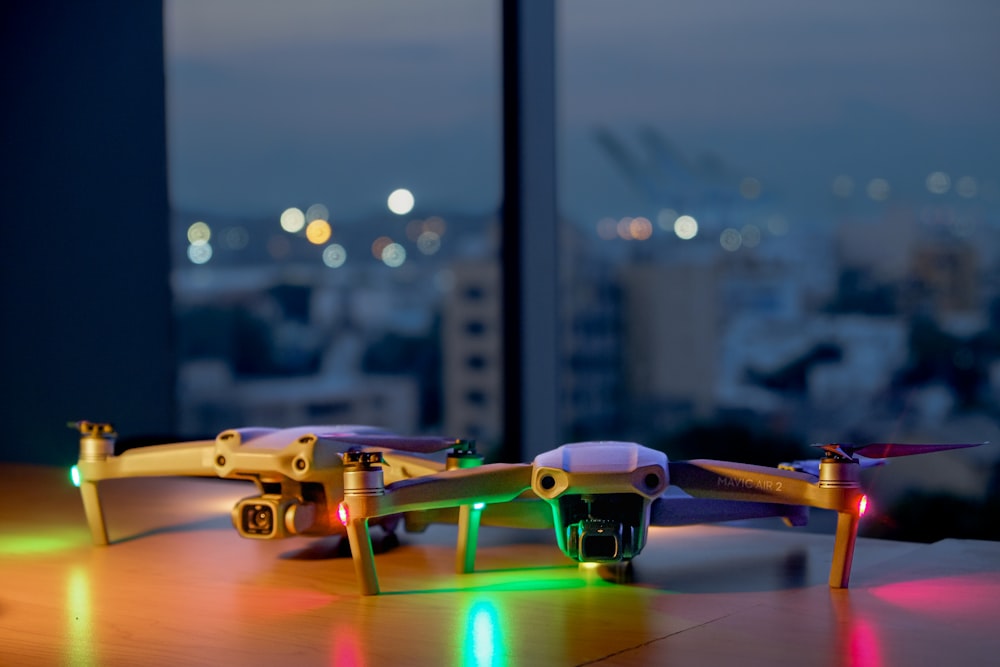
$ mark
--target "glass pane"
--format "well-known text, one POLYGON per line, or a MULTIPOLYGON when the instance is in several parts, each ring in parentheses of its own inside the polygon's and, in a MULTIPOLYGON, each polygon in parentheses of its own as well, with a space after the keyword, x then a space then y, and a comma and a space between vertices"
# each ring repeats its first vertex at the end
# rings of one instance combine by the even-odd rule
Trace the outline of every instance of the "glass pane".
MULTIPOLYGON (((456 437, 474 436, 499 415, 498 390, 481 376, 499 348, 479 345, 482 363, 453 357, 446 338, 468 324, 468 292, 491 288, 490 276, 466 268, 496 262, 495 230, 500 190, 500 120, 499 13, 493 4, 446 0, 416 4, 400 1, 366 3, 168 0, 165 5, 170 175, 173 212, 174 290, 178 330, 179 408, 183 433, 202 434, 242 425, 371 424, 406 433, 454 428, 456 437), (472 395, 472 415, 444 400, 444 392, 472 395)), ((477 318, 483 327, 491 324, 488 311, 477 318)))
MULTIPOLYGON (((1000 221, 1000 39, 1000 15, 994 3, 918 1, 805 3, 783 0, 683 2, 575 0, 559 4, 560 205, 572 243, 564 248, 571 330, 567 376, 568 429, 580 438, 631 438, 666 448, 674 456, 714 456, 777 463, 813 442, 912 440, 917 442, 996 440, 995 414, 1000 374, 997 226, 1000 221)), ((974 463, 994 456, 982 448, 948 455, 956 468, 951 484, 982 494, 988 475, 974 463)))

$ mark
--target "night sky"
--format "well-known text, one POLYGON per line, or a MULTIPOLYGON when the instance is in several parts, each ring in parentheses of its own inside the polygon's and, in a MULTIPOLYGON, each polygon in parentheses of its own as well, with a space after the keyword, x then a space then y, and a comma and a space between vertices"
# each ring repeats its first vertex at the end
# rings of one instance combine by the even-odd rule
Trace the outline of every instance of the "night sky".
MULTIPOLYGON (((689 159, 713 152, 736 172, 758 178, 767 191, 795 201, 825 205, 833 178, 846 173, 862 185, 872 178, 887 178, 895 197, 926 197, 925 178, 933 171, 976 178, 982 199, 1000 202, 1000 75, 1000 6, 989 0, 901 0, 822 3, 781 0, 684 2, 571 0, 558 3, 558 99, 561 209, 572 218, 588 222, 604 215, 638 214, 644 200, 593 138, 598 127, 608 129, 639 155, 644 150, 637 133, 651 126, 689 159)), ((463 1, 336 3, 320 0, 276 4, 262 0, 217 0, 210 2, 166 1, 169 153, 172 196, 176 208, 258 215, 322 201, 335 219, 349 219, 382 209, 387 194, 398 186, 413 189, 419 209, 489 211, 498 205, 500 189, 500 104, 499 3, 463 1)))

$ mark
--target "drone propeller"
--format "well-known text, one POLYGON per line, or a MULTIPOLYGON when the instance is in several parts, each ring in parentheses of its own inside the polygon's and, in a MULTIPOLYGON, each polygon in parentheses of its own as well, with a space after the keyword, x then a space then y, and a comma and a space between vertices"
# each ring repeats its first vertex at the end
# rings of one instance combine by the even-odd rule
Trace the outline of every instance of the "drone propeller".
MULTIPOLYGON (((820 474, 820 469, 821 459, 807 459, 805 460, 797 460, 787 463, 782 463, 778 465, 779 469, 789 470, 806 473, 818 478, 820 474)), ((862 469, 884 465, 887 463, 884 459, 878 458, 870 458, 860 455, 855 457, 862 469)))
POLYGON ((410 437, 382 434, 330 433, 318 434, 318 438, 345 444, 366 447, 379 447, 394 450, 416 453, 429 454, 451 448, 464 449, 470 452, 474 447, 474 441, 434 436, 418 436, 410 437))
POLYGON ((860 445, 837 443, 830 444, 816 444, 812 446, 821 449, 833 456, 849 459, 854 458, 855 454, 870 458, 879 459, 923 454, 947 450, 974 447, 987 443, 921 444, 883 443, 875 443, 860 445))

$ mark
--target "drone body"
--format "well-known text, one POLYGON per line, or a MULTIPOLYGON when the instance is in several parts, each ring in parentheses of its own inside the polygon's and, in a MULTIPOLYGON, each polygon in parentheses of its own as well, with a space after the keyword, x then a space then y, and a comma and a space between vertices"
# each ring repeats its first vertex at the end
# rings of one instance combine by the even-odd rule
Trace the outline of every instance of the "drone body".
POLYGON ((81 422, 70 425, 80 430, 80 489, 95 544, 109 543, 98 491, 99 482, 122 477, 178 475, 247 479, 255 482, 261 494, 238 501, 231 515, 240 536, 258 539, 347 534, 362 594, 380 593, 370 529, 374 524, 391 533, 402 520, 407 530, 420 531, 432 522, 458 523, 457 572, 472 572, 480 523, 529 528, 554 528, 560 551, 577 562, 627 562, 641 553, 650 526, 675 526, 777 516, 790 525, 805 525, 810 507, 836 511, 838 518, 829 582, 832 589, 848 587, 859 519, 868 503, 860 482, 860 470, 883 459, 974 446, 978 444, 914 445, 905 444, 815 445, 825 451, 822 459, 783 464, 777 468, 714 460, 669 461, 667 455, 636 443, 615 441, 571 443, 541 454, 531 463, 484 463, 471 441, 431 437, 401 437, 376 428, 353 426, 300 427, 291 429, 237 429, 225 431, 214 440, 151 446, 114 455, 114 432, 110 425, 81 422), (443 463, 424 455, 450 449, 443 463))

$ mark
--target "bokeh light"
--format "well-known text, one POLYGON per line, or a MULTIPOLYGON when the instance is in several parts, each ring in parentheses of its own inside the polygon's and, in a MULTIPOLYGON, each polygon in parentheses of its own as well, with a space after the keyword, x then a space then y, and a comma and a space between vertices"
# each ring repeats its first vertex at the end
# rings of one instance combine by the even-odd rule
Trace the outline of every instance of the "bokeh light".
POLYGON ((927 176, 926 181, 926 187, 929 192, 940 195, 947 193, 951 186, 951 179, 947 173, 939 171, 935 171, 927 176))
POLYGON ((867 190, 868 195, 872 200, 879 201, 884 201, 889 198, 890 190, 890 186, 887 180, 882 178, 874 178, 868 183, 867 190))
POLYGON ((744 247, 751 248, 756 247, 761 242, 761 233, 760 228, 752 224, 747 224, 741 228, 740 233, 742 240, 742 244, 744 247))
POLYGON ((659 211, 657 215, 657 223, 663 231, 676 230, 675 223, 678 217, 678 213, 674 209, 666 208, 659 211))
POLYGON ((311 205, 306 211, 304 219, 307 224, 316 220, 324 220, 328 221, 330 217, 329 209, 324 204, 319 203, 311 205))
POLYGON ((330 239, 332 235, 332 230, 329 222, 323 219, 315 219, 309 223, 306 229, 306 237, 309 242, 315 245, 321 245, 327 243, 330 239))
POLYGON ((604 240, 611 240, 617 237, 617 221, 612 218, 608 217, 598 221, 596 225, 596 230, 598 237, 604 240))
POLYGON ((187 238, 190 244, 195 245, 208 243, 211 238, 211 230, 208 224, 202 221, 198 221, 190 225, 187 230, 187 238))
POLYGON ((720 235, 720 244, 726 251, 734 252, 740 248, 743 242, 742 236, 740 232, 733 228, 726 228, 720 235))
POLYGON ((977 180, 971 176, 961 176, 956 183, 956 191, 959 196, 965 198, 973 198, 977 196, 979 188, 977 180))
POLYGON ((383 251, 387 246, 393 243, 393 241, 390 237, 382 236, 374 240, 371 247, 372 256, 376 259, 381 260, 383 251))
POLYGON ((211 244, 206 242, 188 245, 187 254, 188 258, 193 264, 202 265, 210 261, 213 255, 213 250, 211 244))
POLYGON ((646 217, 638 217, 633 219, 629 224, 629 232, 632 239, 643 241, 650 238, 653 230, 652 224, 646 217))
POLYGON ((440 249, 441 243, 440 236, 434 232, 430 231, 425 231, 417 238, 417 247, 424 255, 433 255, 440 249))
POLYGON ((398 243, 393 242, 385 246, 382 251, 381 256, 382 261, 388 266, 392 268, 396 268, 402 265, 406 260, 406 251, 404 247, 398 243))
POLYGON ((280 225, 283 230, 290 233, 297 233, 303 229, 306 222, 304 213, 298 208, 292 207, 284 210, 280 217, 280 225))
POLYGON ((688 215, 683 215, 676 218, 673 223, 673 230, 677 237, 683 240, 689 240, 697 236, 699 227, 695 218, 688 215))
POLYGON ((766 224, 767 228, 770 233, 775 236, 783 236, 787 234, 789 230, 789 225, 787 220, 781 215, 775 215, 768 218, 766 224))
POLYGON ((413 194, 407 189, 400 188, 393 191, 389 196, 387 200, 387 204, 390 211, 398 215, 405 215, 409 213, 413 210, 415 202, 413 194))
POLYGON ((334 243, 325 248, 322 254, 322 260, 325 265, 331 268, 340 268, 346 261, 347 255, 346 250, 342 245, 334 243))
POLYGON ((623 217, 616 224, 616 231, 619 237, 625 240, 632 240, 631 229, 632 217, 623 217))

